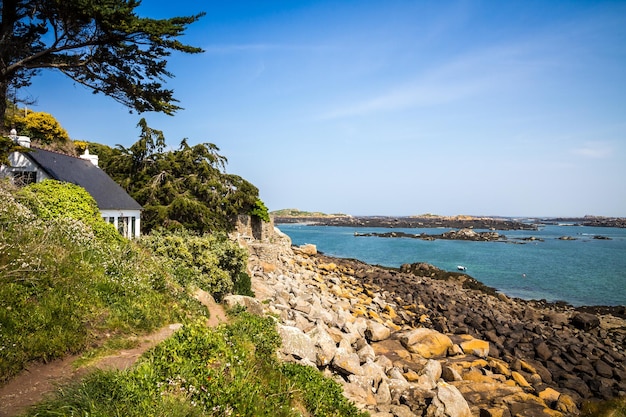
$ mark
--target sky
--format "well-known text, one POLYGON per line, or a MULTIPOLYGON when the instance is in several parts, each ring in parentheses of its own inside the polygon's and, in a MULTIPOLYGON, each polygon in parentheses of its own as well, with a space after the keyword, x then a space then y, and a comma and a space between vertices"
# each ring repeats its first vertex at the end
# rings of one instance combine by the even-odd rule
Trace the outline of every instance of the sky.
POLYGON ((21 93, 37 100, 32 110, 52 113, 74 139, 128 147, 138 139, 140 118, 145 118, 149 126, 163 131, 172 150, 186 137, 189 143, 214 143, 228 160, 226 172, 241 176, 259 188, 260 197, 271 211, 288 208, 344 214, 404 216, 421 214, 568 217, 589 215, 626 217, 626 1, 445 1, 362 0, 322 1, 179 1, 144 0, 138 11, 141 16, 159 18, 206 13, 204 17, 189 27, 181 41, 204 49, 203 54, 172 54, 167 67, 176 76, 166 81, 183 108, 172 117, 154 113, 137 114, 106 96, 96 95, 56 72, 43 72, 21 93))

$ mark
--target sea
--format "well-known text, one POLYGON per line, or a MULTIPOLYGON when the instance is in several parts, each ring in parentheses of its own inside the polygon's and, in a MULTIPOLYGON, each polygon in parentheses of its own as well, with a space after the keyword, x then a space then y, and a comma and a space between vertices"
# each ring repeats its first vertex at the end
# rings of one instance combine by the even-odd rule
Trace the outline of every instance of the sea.
POLYGON ((573 306, 626 306, 626 229, 556 224, 539 225, 539 230, 497 231, 506 237, 506 242, 498 241, 485 242, 435 239, 431 241, 413 238, 389 238, 373 236, 355 236, 355 234, 395 232, 403 232, 411 234, 439 234, 452 229, 446 228, 359 228, 334 226, 317 226, 302 224, 275 224, 281 231, 290 237, 293 245, 314 244, 319 252, 332 257, 357 259, 372 265, 396 267, 409 263, 426 262, 444 270, 457 271, 459 266, 465 267, 465 273, 506 295, 524 299, 544 300, 550 302, 565 302, 573 306), (560 239, 569 236, 570 240, 560 239))

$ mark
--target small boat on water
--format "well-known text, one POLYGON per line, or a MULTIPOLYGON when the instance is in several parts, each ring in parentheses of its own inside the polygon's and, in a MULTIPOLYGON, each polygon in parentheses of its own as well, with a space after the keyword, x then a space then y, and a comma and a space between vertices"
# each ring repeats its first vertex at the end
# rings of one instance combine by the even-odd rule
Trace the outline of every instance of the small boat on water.
POLYGON ((465 266, 459 265, 458 264, 457 269, 461 271, 466 271, 467 268, 465 266))

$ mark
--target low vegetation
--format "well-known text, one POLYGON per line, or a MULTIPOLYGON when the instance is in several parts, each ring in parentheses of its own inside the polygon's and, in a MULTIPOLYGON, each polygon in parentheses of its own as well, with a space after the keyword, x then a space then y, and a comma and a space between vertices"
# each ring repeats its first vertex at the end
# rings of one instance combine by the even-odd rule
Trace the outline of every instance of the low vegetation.
POLYGON ((70 185, 51 182, 17 191, 5 181, 0 183, 0 384, 6 383, 32 361, 50 361, 76 352, 88 357, 107 343, 108 349, 127 348, 133 336, 144 334, 171 322, 181 322, 184 326, 170 338, 146 353, 134 367, 124 371, 97 371, 59 390, 55 396, 28 412, 33 416, 119 416, 364 416, 343 396, 339 384, 322 376, 316 369, 279 362, 274 353, 280 342, 273 318, 252 316, 243 311, 231 311, 231 322, 214 329, 206 327, 206 311, 190 294, 198 286, 218 296, 229 292, 250 293, 250 279, 245 273, 246 252, 221 234, 201 235, 183 229, 172 232, 156 231, 138 241, 128 241, 108 232, 108 225, 94 212, 92 198, 70 185))
POLYGON ((178 284, 184 287, 195 286, 211 293, 219 301, 225 294, 232 293, 254 296, 250 288, 250 279, 246 272, 247 252, 242 248, 232 243, 224 233, 215 233, 202 236, 184 229, 180 229, 172 232, 157 230, 141 239, 141 244, 152 252, 171 271, 178 284))
POLYGON ((84 380, 61 391, 57 398, 32 409, 30 416, 66 416, 79 415, 102 416, 120 415, 127 416, 255 416, 364 416, 342 396, 340 384, 324 378, 317 370, 297 365, 278 363, 274 352, 280 342, 272 319, 253 316, 243 312, 236 313, 232 323, 211 330, 202 322, 190 323, 172 337, 148 352, 134 368, 125 372, 104 371, 93 374, 84 380))
POLYGON ((166 323, 183 320, 188 314, 202 314, 200 307, 177 282, 160 260, 131 242, 121 239, 115 230, 100 218, 92 198, 77 186, 50 181, 27 187, 18 192, 3 181, 0 185, 0 384, 23 369, 29 361, 37 360, 46 362, 70 353, 80 352, 92 345, 98 344, 102 334, 118 335, 149 332, 166 323), (82 221, 77 218, 79 213, 85 217, 82 221))
POLYGON ((580 415, 582 417, 626 417, 626 398, 618 398, 604 401, 588 401, 583 406, 580 415))

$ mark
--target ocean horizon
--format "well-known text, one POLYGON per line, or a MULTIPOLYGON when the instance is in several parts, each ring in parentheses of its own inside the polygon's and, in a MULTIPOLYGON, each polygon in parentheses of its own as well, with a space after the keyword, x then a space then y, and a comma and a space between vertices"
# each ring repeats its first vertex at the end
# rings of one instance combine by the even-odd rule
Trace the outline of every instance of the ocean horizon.
POLYGON ((565 302, 574 306, 626 306, 626 228, 581 226, 555 222, 557 224, 538 224, 538 230, 523 230, 497 231, 507 237, 506 241, 481 242, 437 239, 430 241, 413 238, 388 238, 373 236, 355 236, 355 234, 402 232, 409 234, 439 234, 452 228, 370 228, 335 226, 317 226, 299 223, 277 223, 276 227, 290 237, 293 245, 314 244, 320 252, 332 257, 356 259, 370 264, 396 268, 408 263, 426 262, 444 270, 457 271, 459 266, 465 268, 464 273, 508 296, 529 300, 545 300, 549 302, 565 302))

